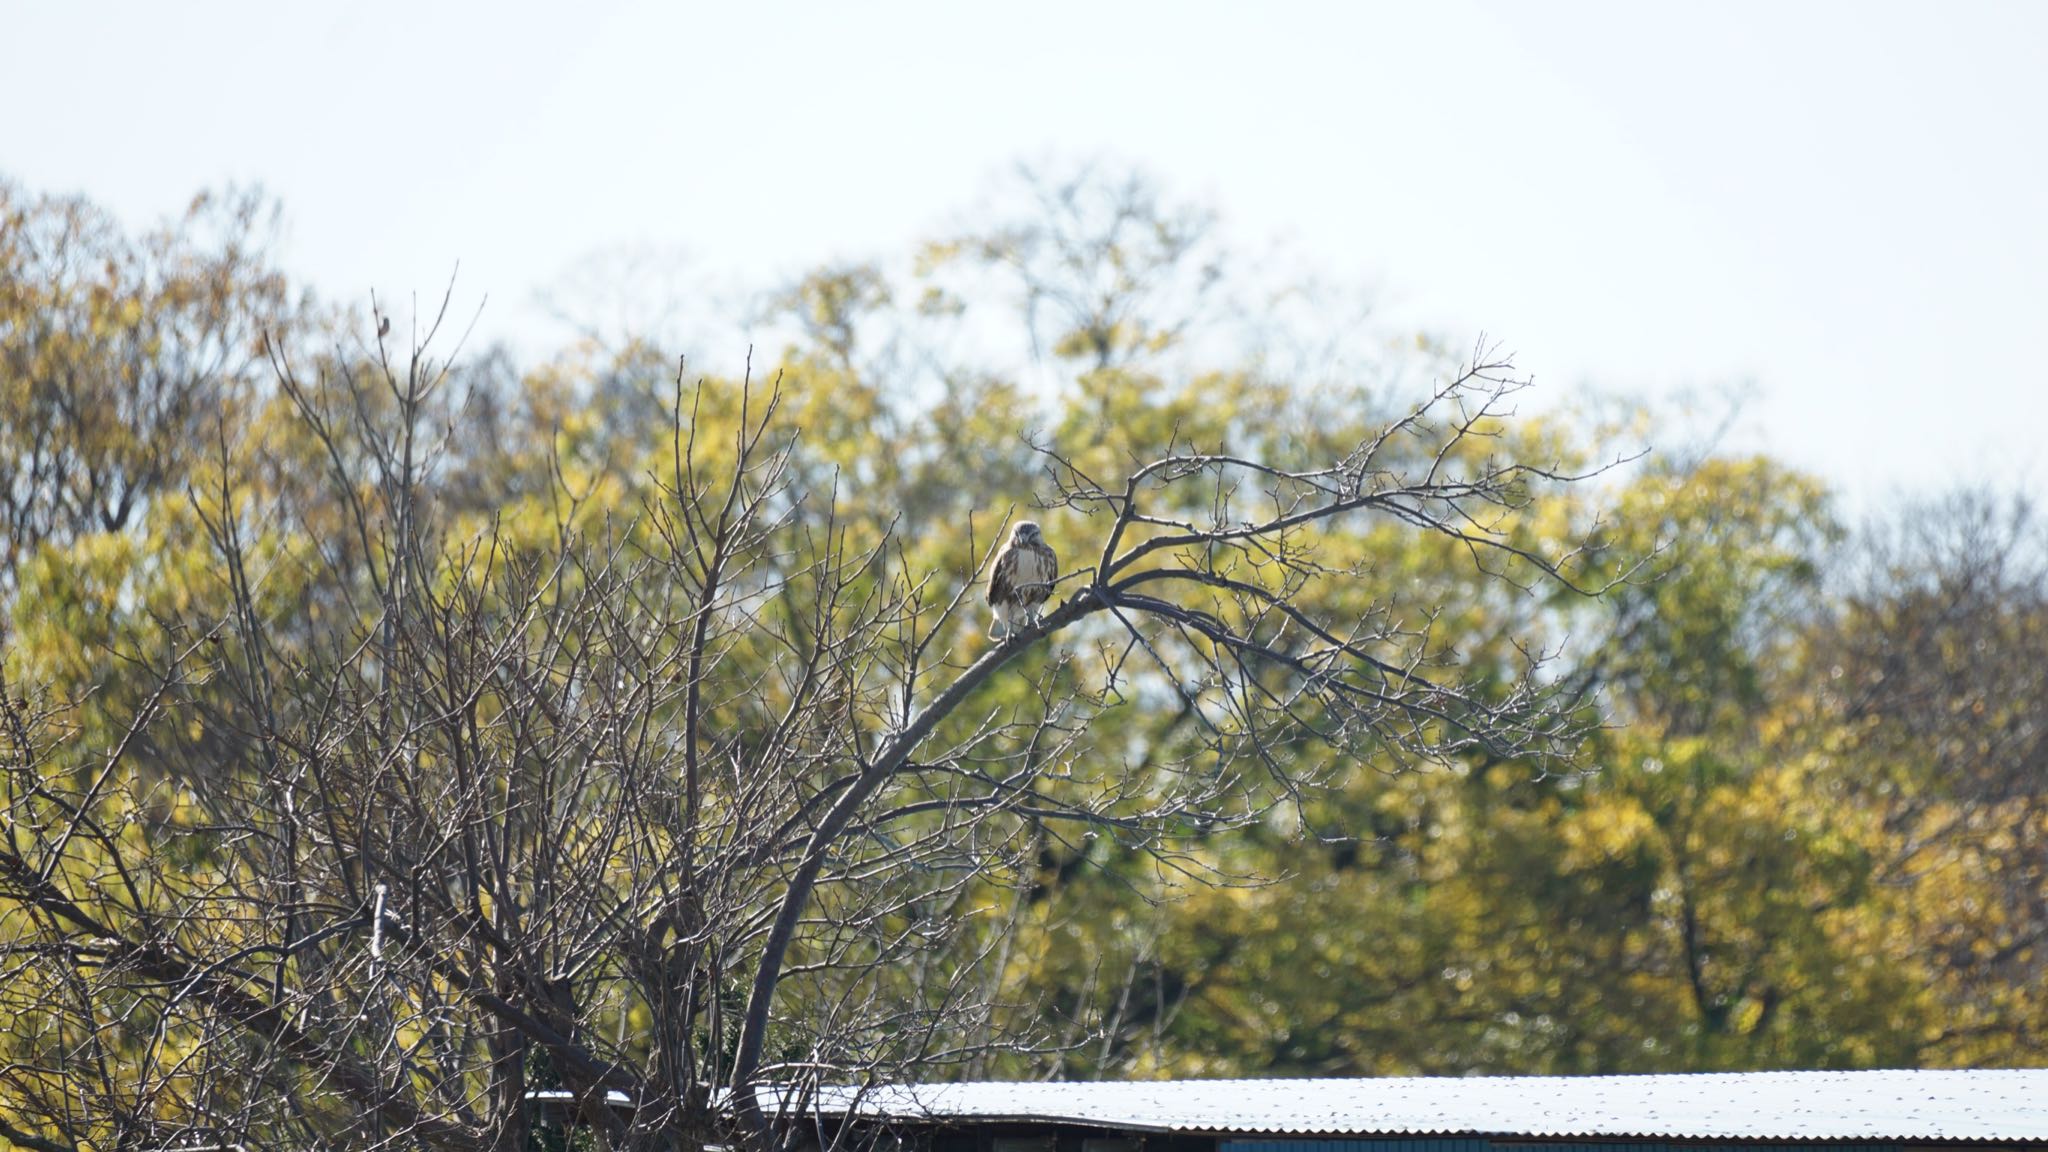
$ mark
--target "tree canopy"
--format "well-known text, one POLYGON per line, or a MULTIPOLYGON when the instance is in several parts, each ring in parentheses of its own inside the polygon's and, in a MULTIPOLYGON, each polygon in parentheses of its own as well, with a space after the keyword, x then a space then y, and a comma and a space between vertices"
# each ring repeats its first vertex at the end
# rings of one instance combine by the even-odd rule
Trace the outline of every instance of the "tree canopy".
POLYGON ((1023 211, 886 263, 825 266, 771 296, 786 340, 741 374, 696 374, 645 340, 582 341, 534 364, 493 349, 456 355, 440 320, 395 334, 380 312, 355 323, 295 293, 264 251, 259 197, 200 198, 182 221, 133 237, 88 203, 0 191, 0 790, 0 1139, 28 1148, 111 1149, 177 1142, 510 1149, 552 1145, 572 1118, 608 1147, 791 1146, 816 1086, 900 1078, 1620 1071, 2021 1063, 2041 1058, 2047 535, 2016 495, 1954 495, 1846 526, 1822 483, 1767 457, 1655 450, 1669 417, 1515 411, 1529 383, 1496 348, 1406 339, 1314 379, 1289 372, 1243 320, 1252 288, 1207 219, 1140 179, 1086 172, 1031 182, 1023 211), (1063 558, 1044 626, 990 642, 978 588, 1008 523, 1028 514, 1063 558))

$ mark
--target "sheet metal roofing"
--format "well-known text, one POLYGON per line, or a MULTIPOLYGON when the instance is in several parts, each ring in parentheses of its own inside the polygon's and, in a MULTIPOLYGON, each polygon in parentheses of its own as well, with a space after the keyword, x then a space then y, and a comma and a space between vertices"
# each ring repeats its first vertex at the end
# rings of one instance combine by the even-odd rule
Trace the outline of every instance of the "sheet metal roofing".
POLYGON ((1135 1131, 1249 1135, 1390 1136, 1478 1135, 1560 1139, 1663 1138, 1696 1141, 2048 1142, 2048 1070, 1795 1072, 1565 1077, 1400 1078, 1057 1083, 974 1083, 876 1088, 826 1107, 906 1120, 958 1123, 1012 1121, 1063 1123, 1135 1131))

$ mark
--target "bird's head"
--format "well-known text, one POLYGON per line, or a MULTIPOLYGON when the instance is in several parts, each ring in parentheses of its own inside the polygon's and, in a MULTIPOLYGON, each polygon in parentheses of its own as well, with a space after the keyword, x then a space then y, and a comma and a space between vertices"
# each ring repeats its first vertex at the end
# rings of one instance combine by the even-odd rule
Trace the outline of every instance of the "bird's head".
POLYGON ((1022 543, 1033 543, 1042 540, 1042 534, 1040 525, 1033 521, 1025 520, 1017 522, 1013 531, 1013 540, 1022 543))

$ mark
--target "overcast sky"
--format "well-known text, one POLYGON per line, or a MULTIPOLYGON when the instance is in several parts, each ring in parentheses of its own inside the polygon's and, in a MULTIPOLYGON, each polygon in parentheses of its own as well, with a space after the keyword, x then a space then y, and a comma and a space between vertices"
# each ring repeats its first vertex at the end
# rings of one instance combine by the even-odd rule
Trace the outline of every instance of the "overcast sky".
POLYGON ((85 192, 138 224, 175 210, 200 187, 259 181, 286 205, 286 265, 331 298, 437 293, 458 260, 469 299, 487 292, 486 335, 515 335, 539 324, 536 294, 589 252, 646 246, 740 280, 767 281, 827 259, 890 254, 957 221, 1017 158, 1104 156, 1145 166, 1174 191, 1213 203, 1245 240, 1284 239, 1338 276, 1377 284, 1391 314, 1450 336, 1498 335, 1553 396, 1586 386, 1621 392, 1755 385, 1744 436, 1842 484, 1859 504, 1962 482, 2016 483, 2048 496, 2048 369, 2048 5, 1827 3, 1116 4, 366 3, 22 4, 7 7, 0 79, 0 171, 36 190, 85 192))

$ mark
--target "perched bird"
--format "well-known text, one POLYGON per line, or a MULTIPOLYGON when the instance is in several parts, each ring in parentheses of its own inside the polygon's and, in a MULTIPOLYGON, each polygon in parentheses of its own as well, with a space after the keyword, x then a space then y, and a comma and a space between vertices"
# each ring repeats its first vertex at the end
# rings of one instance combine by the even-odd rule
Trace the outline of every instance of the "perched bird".
POLYGON ((1057 554, 1045 543, 1038 523, 1029 520, 1017 522, 1010 538, 996 557, 990 577, 987 597, 995 617, 989 636, 1000 639, 1009 636, 1015 627, 1036 625, 1040 607, 1050 597, 1057 574, 1057 554))

